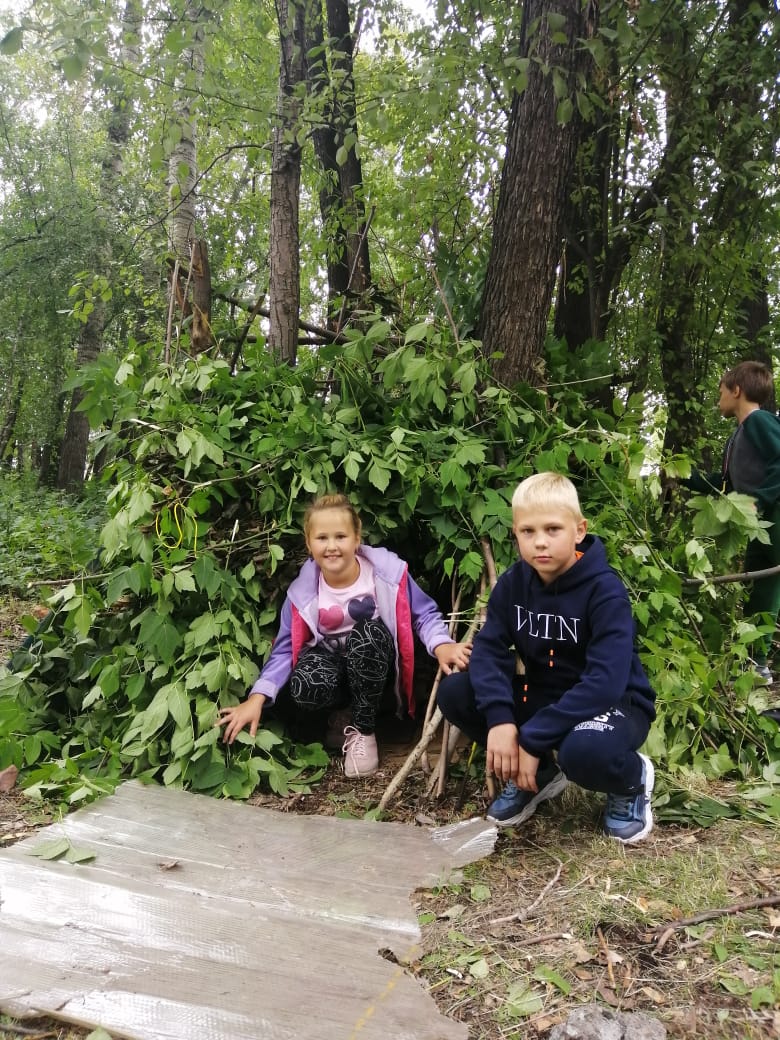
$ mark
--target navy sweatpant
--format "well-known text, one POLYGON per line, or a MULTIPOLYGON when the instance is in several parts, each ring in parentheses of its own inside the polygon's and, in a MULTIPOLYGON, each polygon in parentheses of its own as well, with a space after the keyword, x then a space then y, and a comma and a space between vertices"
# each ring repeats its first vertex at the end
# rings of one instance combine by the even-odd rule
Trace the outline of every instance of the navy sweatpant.
MULTIPOLYGON (((651 721, 643 711, 623 703, 589 720, 580 723, 566 734, 556 749, 558 766, 570 781, 586 789, 613 794, 625 794, 635 791, 641 783, 642 764, 637 752, 646 739, 651 721)), ((478 711, 468 671, 442 677, 438 690, 437 702, 445 718, 481 746, 486 746, 488 729, 484 716, 478 711)), ((523 703, 518 688, 514 702, 515 720, 519 730, 534 713, 534 705, 523 703)))

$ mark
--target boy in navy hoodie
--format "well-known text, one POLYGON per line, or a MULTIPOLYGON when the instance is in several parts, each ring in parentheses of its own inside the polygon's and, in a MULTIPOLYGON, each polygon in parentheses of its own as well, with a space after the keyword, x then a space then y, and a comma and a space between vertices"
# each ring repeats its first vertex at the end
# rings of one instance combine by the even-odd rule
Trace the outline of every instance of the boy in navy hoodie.
POLYGON ((487 766, 506 786, 489 808, 487 817, 502 827, 518 824, 530 817, 541 802, 558 794, 570 781, 607 795, 603 819, 604 834, 628 844, 642 840, 652 829, 651 798, 655 772, 650 758, 639 753, 655 715, 655 696, 634 647, 634 623, 627 591, 617 573, 608 565, 603 543, 588 533, 574 484, 557 473, 539 473, 521 482, 512 498, 513 528, 521 558, 500 577, 490 597, 485 625, 475 638, 468 671, 443 677, 437 699, 444 717, 487 750, 487 766))

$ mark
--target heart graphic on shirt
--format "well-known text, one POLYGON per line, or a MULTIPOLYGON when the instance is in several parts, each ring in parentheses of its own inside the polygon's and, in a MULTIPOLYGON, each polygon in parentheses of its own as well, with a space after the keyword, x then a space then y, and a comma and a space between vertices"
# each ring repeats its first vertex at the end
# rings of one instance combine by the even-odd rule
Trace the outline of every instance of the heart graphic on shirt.
POLYGON ((339 606, 335 605, 325 609, 320 609, 318 615, 318 626, 320 631, 333 631, 339 628, 343 622, 344 618, 344 612, 339 606))
POLYGON ((374 597, 370 595, 366 595, 362 597, 356 597, 350 600, 348 607, 349 614, 355 622, 365 619, 373 618, 376 607, 376 603, 374 597))

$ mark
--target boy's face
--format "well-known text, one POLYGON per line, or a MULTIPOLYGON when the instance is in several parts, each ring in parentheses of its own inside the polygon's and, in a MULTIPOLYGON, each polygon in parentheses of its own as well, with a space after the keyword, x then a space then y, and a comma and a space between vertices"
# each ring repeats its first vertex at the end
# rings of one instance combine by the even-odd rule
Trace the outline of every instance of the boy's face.
POLYGON ((741 391, 738 386, 732 389, 728 388, 725 384, 721 383, 719 393, 719 400, 718 404, 721 416, 725 418, 731 418, 736 416, 738 403, 741 397, 741 391))
POLYGON ((548 584, 569 569, 577 560, 577 547, 584 539, 588 523, 584 520, 577 521, 567 509, 547 509, 515 511, 513 518, 513 528, 522 559, 535 569, 544 584, 548 584))
POLYGON ((318 565, 327 584, 336 587, 346 587, 356 580, 359 569, 356 562, 356 554, 360 543, 360 539, 354 527, 351 515, 348 510, 340 508, 326 508, 315 512, 311 518, 306 540, 307 547, 314 561, 318 565))

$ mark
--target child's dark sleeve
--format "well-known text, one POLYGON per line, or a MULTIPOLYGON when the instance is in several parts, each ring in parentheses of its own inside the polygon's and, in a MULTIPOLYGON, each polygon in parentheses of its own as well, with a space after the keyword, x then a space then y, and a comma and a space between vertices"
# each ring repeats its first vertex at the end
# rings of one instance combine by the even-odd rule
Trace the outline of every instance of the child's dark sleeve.
POLYGON ((712 494, 723 489, 723 477, 720 472, 714 473, 703 473, 697 470, 693 470, 690 477, 681 479, 680 484, 690 490, 697 493, 704 494, 712 494))

